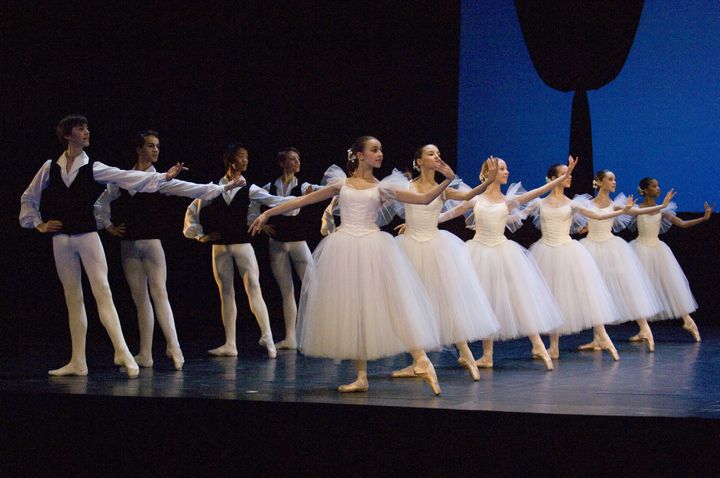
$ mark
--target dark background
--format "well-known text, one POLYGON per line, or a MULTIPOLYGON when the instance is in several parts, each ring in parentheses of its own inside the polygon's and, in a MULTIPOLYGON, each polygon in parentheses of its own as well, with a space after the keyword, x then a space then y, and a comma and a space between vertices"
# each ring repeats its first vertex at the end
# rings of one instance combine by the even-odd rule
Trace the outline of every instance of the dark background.
MULTIPOLYGON (((260 5, 198 5, 191 7, 147 2, 115 6, 84 3, 3 5, 0 21, 3 164, 5 173, 0 178, 6 206, 0 219, 10 245, 2 251, 3 312, 0 316, 0 353, 15 353, 25 339, 68 336, 63 292, 54 268, 50 238, 18 226, 19 197, 45 160, 58 158, 63 149, 54 136, 56 122, 67 113, 83 113, 89 117, 91 136, 90 157, 111 165, 130 168, 136 156, 127 142, 133 133, 146 128, 161 132, 160 171, 181 160, 191 168, 182 179, 200 182, 216 181, 223 173, 221 154, 226 143, 239 140, 250 145, 249 178, 261 185, 278 175, 274 160, 277 149, 290 145, 300 148, 303 164, 302 177, 315 183, 333 162, 344 166, 345 151, 357 136, 371 133, 383 142, 386 161, 378 176, 409 166, 414 150, 427 142, 436 143, 451 166, 455 164, 457 137, 457 93, 459 54, 459 2, 414 1, 410 2, 264 2, 260 5)), ((182 217, 189 200, 170 198, 166 215, 157 219, 167 231, 163 240, 168 266, 168 289, 181 341, 198 340, 215 347, 222 341, 218 294, 212 275, 210 247, 182 238, 182 217)), ((718 222, 713 222, 688 231, 673 230, 665 237, 684 266, 702 309, 696 314, 700 322, 712 317, 719 305, 711 289, 718 266, 717 252, 718 222)), ((136 314, 120 266, 118 243, 102 235, 107 251, 111 285, 128 343, 133 351, 137 344, 136 314)), ((278 291, 268 266, 265 238, 254 243, 261 268, 261 284, 278 340, 284 332, 278 291)), ((90 341, 110 345, 98 321, 90 290, 85 288, 90 341)), ((239 333, 259 334, 238 281, 239 333)), ((539 236, 528 224, 514 238, 527 246, 539 236)), ((456 222, 451 227, 466 239, 470 234, 456 222)))

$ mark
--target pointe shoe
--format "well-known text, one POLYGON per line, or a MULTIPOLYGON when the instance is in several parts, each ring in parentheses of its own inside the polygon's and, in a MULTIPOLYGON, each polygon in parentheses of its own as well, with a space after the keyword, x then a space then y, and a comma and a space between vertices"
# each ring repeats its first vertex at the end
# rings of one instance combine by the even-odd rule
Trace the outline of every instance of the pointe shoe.
POLYGON ((338 391, 341 393, 354 393, 365 392, 369 389, 367 381, 358 380, 352 383, 338 386, 338 391))
POLYGON ((546 349, 532 350, 532 359, 542 360, 545 366, 548 371, 552 371, 554 368, 551 358, 546 349))
POLYGON ((294 340, 286 338, 286 339, 276 343, 275 344, 276 349, 283 349, 296 350, 297 348, 297 344, 296 340, 294 340))
POLYGON ((48 371, 48 375, 53 376, 88 376, 88 371, 87 366, 75 364, 71 362, 60 368, 48 371))
POLYGON ((184 363, 184 357, 181 350, 178 348, 167 348, 166 351, 166 356, 172 359, 175 369, 179 371, 183 369, 184 363))
POLYGON ((462 357, 458 358, 458 363, 463 367, 467 369, 471 376, 474 381, 480 381, 480 374, 477 366, 474 360, 468 360, 462 357))
POLYGON ((611 356, 614 361, 618 361, 619 359, 619 355, 615 347, 612 342, 613 341, 607 340, 608 341, 598 342, 601 349, 608 352, 611 356))
POLYGON ((694 320, 690 319, 689 323, 683 325, 683 329, 688 331, 693 337, 696 342, 700 342, 701 340, 700 334, 696 324, 695 324, 694 320))
MULTIPOLYGON (((149 368, 153 367, 154 362, 152 358, 147 358, 139 354, 133 357, 134 358, 138 366, 145 368, 149 368)), ((115 365, 122 366, 122 361, 120 358, 116 357, 114 360, 115 365)))
POLYGON ((629 339, 632 342, 646 342, 647 346, 649 352, 654 352, 655 346, 654 339, 652 335, 652 332, 648 331, 649 332, 642 332, 637 334, 629 339))
POLYGON ((479 368, 493 368, 493 362, 492 358, 490 358, 483 356, 475 361, 476 366, 479 368))
POLYGON ((648 351, 649 352, 654 352, 655 350, 655 345, 654 338, 650 332, 646 340, 648 351))
POLYGON ((600 351, 601 347, 599 346, 597 341, 593 340, 592 342, 578 346, 578 350, 584 351, 589 350, 596 351, 600 351))
POLYGON ((433 365, 427 357, 419 360, 414 369, 415 374, 428 384, 435 395, 440 395, 441 391, 435 370, 433 365))
POLYGON ((236 346, 226 344, 224 345, 208 351, 210 355, 222 357, 235 357, 238 355, 236 346))
POLYGON ((547 350, 549 357, 553 360, 559 360, 559 349, 557 348, 549 347, 551 348, 547 348, 547 350))
POLYGON ((137 378, 139 375, 139 367, 137 363, 134 358, 130 354, 126 357, 119 357, 120 362, 120 366, 125 368, 128 378, 137 378))
POLYGON ((258 343, 259 345, 265 347, 268 353, 269 358, 273 359, 277 357, 277 351, 271 335, 269 336, 262 336, 258 343))
POLYGON ((629 340, 631 342, 642 342, 646 340, 646 336, 643 334, 639 333, 635 335, 630 337, 629 340))
POLYGON ((392 370, 391 376, 394 378, 412 378, 416 376, 414 369, 416 364, 412 364, 402 369, 393 371, 392 370))

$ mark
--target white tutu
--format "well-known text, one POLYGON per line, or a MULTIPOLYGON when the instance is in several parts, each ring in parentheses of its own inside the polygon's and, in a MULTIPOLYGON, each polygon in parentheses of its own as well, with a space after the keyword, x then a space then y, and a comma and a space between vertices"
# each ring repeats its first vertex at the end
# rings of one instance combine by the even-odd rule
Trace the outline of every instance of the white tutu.
POLYGON ((500 324, 500 329, 495 338, 500 340, 504 340, 550 332, 563 324, 563 317, 535 262, 526 249, 513 241, 505 240, 494 246, 488 246, 477 240, 471 240, 466 243, 481 284, 500 324))
POLYGON ((653 283, 657 294, 662 304, 662 311, 648 320, 655 320, 680 318, 697 310, 698 305, 693 296, 687 279, 682 269, 669 247, 664 242, 659 241, 654 245, 646 245, 636 239, 630 243, 653 283))
POLYGON ((531 246, 530 250, 536 261, 565 318, 564 324, 555 332, 562 335, 575 333, 595 326, 616 322, 620 316, 601 274, 591 255, 578 241, 572 240, 561 245, 549 246, 540 241, 531 246))
POLYGON ((587 238, 580 241, 592 256, 612 297, 614 304, 618 310, 620 319, 617 323, 640 319, 650 319, 661 310, 662 306, 649 277, 633 249, 626 241, 619 237, 613 236, 607 240, 600 243, 587 238))
POLYGON ((431 240, 418 241, 406 234, 395 238, 414 266, 428 293, 436 316, 439 320, 439 331, 441 344, 446 345, 462 342, 472 342, 489 337, 497 331, 499 326, 492 309, 479 282, 464 243, 456 236, 446 231, 437 231, 431 240))

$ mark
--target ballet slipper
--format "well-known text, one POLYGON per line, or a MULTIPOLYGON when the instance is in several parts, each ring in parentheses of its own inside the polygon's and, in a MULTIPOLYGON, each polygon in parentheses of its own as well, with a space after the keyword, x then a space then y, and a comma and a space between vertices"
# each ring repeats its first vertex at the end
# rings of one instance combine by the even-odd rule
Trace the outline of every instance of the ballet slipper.
POLYGON ((414 369, 415 374, 428 384, 435 395, 440 395, 441 391, 435 370, 433 365, 426 356, 418 360, 414 369))
POLYGON ((208 351, 209 355, 220 356, 235 357, 238 355, 236 346, 225 343, 224 345, 208 351))
POLYGON ((688 331, 693 337, 696 342, 700 342, 701 341, 701 337, 700 336, 699 331, 693 319, 689 319, 686 323, 684 323, 682 327, 683 329, 688 331))
POLYGON ((645 334, 639 333, 635 335, 630 337, 629 340, 631 342, 642 342, 646 340, 646 338, 645 334))
POLYGON ((55 376, 88 376, 88 369, 86 365, 72 362, 72 361, 67 364, 61 368, 48 371, 48 375, 55 376))
POLYGON ((276 343, 275 345, 276 349, 283 349, 296 350, 297 348, 297 343, 295 339, 286 338, 286 339, 276 343))
POLYGON ((404 368, 399 370, 392 371, 391 376, 394 378, 411 378, 416 377, 415 370, 415 364, 414 363, 404 368))
POLYGON ((184 357, 180 348, 174 347, 166 349, 166 356, 172 359, 175 369, 179 371, 183 369, 184 361, 184 357))
POLYGON ((128 378, 137 378, 139 374, 139 367, 137 363, 133 357, 129 353, 125 356, 116 356, 114 360, 115 364, 125 368, 128 378), (120 364, 117 363, 119 360, 120 364))
POLYGON ((268 353, 269 358, 273 359, 277 357, 277 351, 271 335, 265 335, 260 338, 258 345, 265 347, 268 353))
POLYGON ((595 351, 599 351, 602 349, 601 348, 596 340, 593 340, 592 342, 578 346, 578 350, 584 351, 589 350, 595 351))
POLYGON ((337 390, 341 393, 351 393, 366 392, 369 388, 368 384, 367 379, 358 378, 356 381, 349 384, 340 385, 337 390))
POLYGON ((629 339, 632 342, 646 342, 647 346, 649 352, 654 352, 655 346, 654 338, 651 331, 647 330, 649 331, 639 333, 629 339))
POLYGON ((547 352, 549 356, 552 360, 559 360, 559 349, 560 348, 551 346, 547 348, 547 352))
MULTIPOLYGON (((153 367, 154 362, 151 357, 147 358, 139 354, 133 357, 137 364, 141 367, 145 368, 149 368, 153 367)), ((115 357, 114 361, 115 365, 121 366, 122 362, 119 357, 115 357)))
POLYGON ((651 332, 650 332, 647 337, 646 341, 648 350, 648 352, 654 352, 655 350, 655 345, 654 338, 651 332))
POLYGON ((532 352, 532 358, 538 360, 542 360, 545 366, 548 371, 552 371, 554 368, 551 358, 546 349, 534 349, 532 352))
POLYGON ((601 349, 602 350, 606 351, 610 354, 614 361, 619 361, 619 355, 612 341, 608 338, 598 342, 601 349))
POLYGON ((474 381, 480 381, 480 374, 477 366, 474 360, 468 360, 462 357, 458 358, 458 363, 463 367, 467 369, 471 376, 474 381))
POLYGON ((480 368, 493 368, 493 361, 492 357, 490 357, 482 356, 482 357, 476 360, 475 362, 477 367, 480 368))

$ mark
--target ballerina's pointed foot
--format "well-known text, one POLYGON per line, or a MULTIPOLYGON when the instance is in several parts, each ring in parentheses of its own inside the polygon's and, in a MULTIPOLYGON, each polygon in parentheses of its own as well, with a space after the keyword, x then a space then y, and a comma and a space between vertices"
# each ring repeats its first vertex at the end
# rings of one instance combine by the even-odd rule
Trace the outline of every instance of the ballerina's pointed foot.
POLYGON ((60 368, 48 371, 48 375, 53 376, 87 376, 88 372, 87 364, 79 364, 71 362, 60 368))
POLYGON ((552 371, 554 368, 551 357, 546 349, 534 349, 532 352, 532 358, 538 360, 542 360, 545 366, 548 371, 552 371))
POLYGON ((126 356, 119 355, 114 358, 114 364, 125 368, 128 378, 137 378, 139 375, 139 367, 133 356, 128 353, 126 356))
POLYGON ((683 325, 683 329, 688 331, 693 337, 696 342, 700 342, 701 340, 700 334, 696 324, 695 324, 694 320, 690 319, 689 322, 688 322, 683 325))
POLYGON ((559 360, 559 348, 550 346, 552 347, 547 348, 548 355, 549 355, 552 360, 559 360))
POLYGON ((416 377, 415 370, 415 364, 412 364, 402 369, 393 371, 392 370, 391 376, 394 378, 411 378, 416 377))
POLYGON ((183 369, 184 363, 184 357, 180 348, 174 347, 166 349, 166 356, 172 360, 174 365, 175 369, 179 371, 183 369))
POLYGON ((366 392, 369 388, 368 384, 367 379, 358 378, 357 380, 349 384, 340 385, 337 390, 342 393, 353 393, 366 392))
POLYGON ((639 333, 635 335, 630 337, 629 340, 631 342, 642 342, 646 340, 646 336, 643 334, 639 333))
POLYGON ((655 344, 654 339, 652 332, 642 332, 633 336, 628 339, 632 342, 646 342, 647 346, 649 352, 654 352, 655 348, 655 344))
MULTIPOLYGON (((138 366, 145 368, 149 368, 153 367, 154 362, 152 357, 148 357, 141 354, 137 354, 139 355, 134 356, 134 361, 135 360, 138 366)), ((122 361, 120 357, 115 357, 114 362, 115 365, 121 366, 123 365, 122 361)))
POLYGON ((595 351, 599 351, 602 349, 601 348, 596 340, 593 340, 592 342, 578 346, 578 350, 584 351, 589 350, 595 351))
POLYGON ((435 370, 433 365, 427 357, 423 357, 416 363, 414 370, 415 374, 428 384, 435 395, 440 395, 441 391, 435 370))
POLYGON ((269 358, 273 359, 277 357, 277 350, 274 343, 271 335, 263 336, 259 339, 258 345, 265 347, 267 351, 269 358))
POLYGON ((618 361, 619 359, 619 355, 613 343, 608 339, 609 340, 607 340, 603 342, 599 342, 599 344, 602 350, 607 351, 611 356, 614 361, 618 361))
POLYGON ((236 346, 234 345, 225 344, 225 345, 209 350, 208 352, 210 355, 222 357, 235 357, 238 355, 236 346))
POLYGON ((493 359, 490 357, 482 356, 482 357, 476 360, 475 362, 477 367, 480 368, 493 368, 493 359))
POLYGON ((471 376, 474 381, 480 381, 480 374, 477 366, 474 360, 469 360, 465 358, 461 357, 458 359, 458 363, 463 367, 467 369, 471 376))
POLYGON ((296 350, 297 348, 297 344, 296 340, 287 338, 275 344, 276 349, 280 350, 281 349, 296 350))

